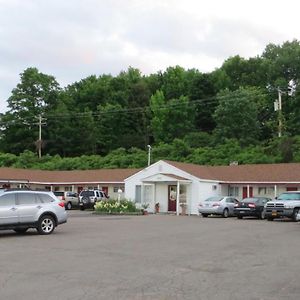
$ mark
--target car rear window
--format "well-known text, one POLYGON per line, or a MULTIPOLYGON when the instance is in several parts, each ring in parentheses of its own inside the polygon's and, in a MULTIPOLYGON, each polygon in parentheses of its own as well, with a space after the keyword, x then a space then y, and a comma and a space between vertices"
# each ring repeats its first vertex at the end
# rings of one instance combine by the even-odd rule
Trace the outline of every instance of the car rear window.
POLYGON ((286 201, 291 200, 300 200, 300 193, 285 193, 281 194, 278 198, 278 200, 282 200, 286 201))
POLYGON ((56 191, 53 193, 57 196, 64 196, 64 192, 60 192, 56 191))
POLYGON ((223 197, 211 197, 209 198, 208 198, 204 201, 211 201, 215 202, 223 200, 223 197))
POLYGON ((79 194, 82 196, 89 196, 87 197, 91 196, 94 196, 94 191, 83 191, 79 194))
POLYGON ((242 202, 247 203, 252 203, 257 202, 261 199, 257 198, 244 198, 242 201, 242 202))

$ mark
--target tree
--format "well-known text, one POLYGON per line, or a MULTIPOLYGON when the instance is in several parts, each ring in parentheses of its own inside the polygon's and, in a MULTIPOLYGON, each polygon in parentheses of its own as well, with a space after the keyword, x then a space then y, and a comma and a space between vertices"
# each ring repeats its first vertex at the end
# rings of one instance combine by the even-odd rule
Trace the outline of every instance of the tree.
POLYGON ((241 144, 245 145, 256 142, 258 141, 260 133, 260 128, 258 120, 258 104, 264 96, 258 91, 260 90, 239 88, 237 91, 231 92, 227 90, 218 94, 219 99, 219 105, 214 113, 214 117, 217 125, 215 132, 218 137, 222 140, 225 138, 234 138, 240 140, 241 144))
POLYGON ((151 97, 150 104, 150 108, 152 113, 151 126, 155 142, 171 142, 175 138, 182 138, 186 134, 194 129, 194 109, 187 97, 182 96, 178 99, 173 99, 167 102, 162 91, 158 91, 151 97))
POLYGON ((8 100, 8 105, 9 111, 0 118, 3 126, 1 148, 3 151, 17 154, 22 152, 26 149, 33 150, 35 149, 35 142, 38 138, 38 126, 36 125, 39 115, 44 116, 56 106, 58 95, 60 91, 59 85, 53 76, 47 75, 40 72, 35 68, 29 68, 20 74, 21 78, 21 82, 17 84, 17 87, 13 89, 12 94, 8 100))

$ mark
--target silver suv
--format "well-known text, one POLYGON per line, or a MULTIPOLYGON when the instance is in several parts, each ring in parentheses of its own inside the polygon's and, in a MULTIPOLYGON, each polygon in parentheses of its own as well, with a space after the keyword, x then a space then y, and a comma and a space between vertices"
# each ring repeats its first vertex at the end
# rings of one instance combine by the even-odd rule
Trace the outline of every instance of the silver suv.
POLYGON ((83 210, 87 208, 94 208, 94 206, 98 201, 107 200, 109 197, 103 191, 97 190, 82 190, 79 195, 79 204, 80 210, 83 210))
POLYGON ((18 233, 25 233, 30 228, 36 228, 39 234, 51 234, 57 225, 67 222, 67 214, 64 207, 64 203, 57 199, 52 192, 48 192, 25 190, 8 190, 0 195, 0 230, 11 229, 18 233))
POLYGON ((271 221, 275 218, 282 217, 287 217, 291 218, 295 221, 297 221, 297 215, 300 209, 300 192, 294 191, 292 192, 285 192, 281 194, 273 201, 268 202, 265 207, 265 216, 267 220, 271 221))

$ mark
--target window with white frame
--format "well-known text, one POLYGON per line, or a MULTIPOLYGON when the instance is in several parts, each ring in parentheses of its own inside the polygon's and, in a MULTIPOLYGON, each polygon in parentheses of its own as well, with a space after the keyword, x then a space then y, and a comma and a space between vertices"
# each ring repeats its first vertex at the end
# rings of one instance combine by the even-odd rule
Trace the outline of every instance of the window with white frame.
POLYGON ((64 190, 67 191, 72 191, 72 186, 65 186, 64 190))
POLYGON ((238 197, 239 195, 239 187, 237 186, 229 186, 229 190, 228 192, 229 196, 238 197))
POLYGON ((113 189, 114 193, 118 193, 118 190, 121 189, 123 193, 124 191, 124 186, 114 186, 113 189))
POLYGON ((258 187, 258 194, 261 195, 266 195, 267 193, 267 187, 258 187))
POLYGON ((136 185, 135 188, 135 202, 137 203, 141 203, 141 185, 136 185))

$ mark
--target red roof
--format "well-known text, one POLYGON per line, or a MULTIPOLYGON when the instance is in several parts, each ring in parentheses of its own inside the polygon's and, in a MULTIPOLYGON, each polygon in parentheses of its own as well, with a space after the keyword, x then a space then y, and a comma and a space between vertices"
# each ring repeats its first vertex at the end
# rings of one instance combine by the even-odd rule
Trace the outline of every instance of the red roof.
POLYGON ((58 171, 37 170, 27 169, 4 168, 0 168, 0 181, 16 181, 20 180, 25 181, 40 183, 76 183, 109 182, 113 183, 124 182, 124 179, 134 174, 141 169, 111 169, 89 170, 58 171))
POLYGON ((219 181, 228 182, 300 182, 300 163, 267 164, 245 165, 221 166, 203 166, 194 164, 177 162, 171 161, 164 161, 167 163, 192 175, 201 179, 215 180, 219 181))

